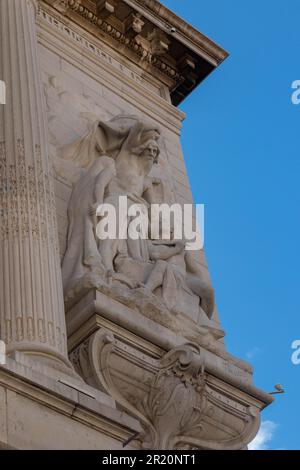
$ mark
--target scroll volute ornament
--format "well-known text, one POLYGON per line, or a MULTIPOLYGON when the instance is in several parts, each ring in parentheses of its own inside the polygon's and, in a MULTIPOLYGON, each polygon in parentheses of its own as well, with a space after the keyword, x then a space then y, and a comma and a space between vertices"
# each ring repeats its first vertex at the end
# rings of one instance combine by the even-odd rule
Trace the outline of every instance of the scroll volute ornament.
POLYGON ((175 449, 178 443, 182 441, 182 437, 187 433, 197 434, 201 430, 202 412, 206 407, 201 356, 199 354, 199 348, 191 344, 187 344, 174 349, 165 355, 156 365, 156 373, 150 384, 148 393, 140 400, 134 404, 130 402, 121 387, 116 385, 114 381, 111 364, 111 359, 118 347, 114 335, 104 329, 100 329, 91 337, 71 353, 71 359, 78 372, 92 385, 107 393, 114 398, 118 405, 139 420, 144 430, 137 438, 141 443, 141 448, 156 449, 175 449))
POLYGON ((145 377, 142 398, 137 392, 135 384, 139 379, 138 372, 133 378, 131 368, 131 380, 120 381, 113 366, 114 359, 122 357, 132 363, 132 352, 110 332, 101 328, 71 353, 71 359, 78 373, 82 375, 89 384, 107 393, 114 398, 119 407, 139 420, 144 431, 138 436, 133 436, 140 444, 141 448, 157 450, 192 449, 236 450, 244 448, 256 435, 259 425, 259 414, 256 408, 247 405, 241 413, 240 405, 235 403, 228 405, 226 396, 221 389, 216 391, 210 387, 204 365, 204 352, 195 344, 187 343, 173 349, 167 353, 159 360, 152 360, 140 363, 140 367, 145 373, 145 377), (231 431, 216 438, 215 432, 211 432, 209 423, 213 422, 218 423, 226 414, 233 423, 231 431))
POLYGON ((163 357, 160 364, 160 368, 151 386, 150 392, 144 399, 142 404, 145 414, 154 426, 146 431, 143 444, 144 448, 165 450, 181 448, 188 443, 188 435, 197 437, 203 430, 202 422, 204 414, 209 412, 205 391, 204 370, 199 348, 191 344, 187 344, 172 350, 163 357))

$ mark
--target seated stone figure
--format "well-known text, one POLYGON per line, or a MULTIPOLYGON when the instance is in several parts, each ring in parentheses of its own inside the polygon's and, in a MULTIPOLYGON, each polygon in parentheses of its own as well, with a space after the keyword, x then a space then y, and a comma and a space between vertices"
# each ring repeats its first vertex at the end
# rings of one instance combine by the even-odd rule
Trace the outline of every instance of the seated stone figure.
MULTIPOLYGON (((131 289, 144 284, 145 294, 153 294, 163 301, 169 311, 181 309, 197 317, 200 305, 208 317, 212 316, 214 305, 213 290, 205 279, 200 267, 194 261, 190 253, 185 250, 185 243, 177 240, 148 240, 141 237, 137 239, 129 238, 99 239, 96 235, 97 218, 96 213, 97 206, 102 203, 109 203, 116 209, 118 222, 119 196, 127 196, 128 206, 138 203, 147 215, 149 206, 154 199, 153 188, 149 174, 158 159, 160 131, 154 125, 144 123, 134 116, 120 116, 109 123, 96 122, 90 133, 67 148, 65 158, 72 158, 75 165, 80 165, 84 173, 75 184, 69 203, 68 210, 69 225, 67 247, 62 266, 63 279, 65 295, 83 280, 88 279, 95 287, 112 281, 121 282, 131 289)), ((125 224, 125 233, 130 229, 125 224)))
POLYGON ((160 270, 159 275, 153 271, 146 282, 146 286, 152 291, 161 285, 163 286, 163 297, 169 305, 176 305, 176 293, 178 289, 184 289, 189 288, 200 300, 200 305, 209 318, 211 318, 214 310, 214 290, 204 277, 201 268, 195 261, 190 251, 185 250, 185 243, 183 240, 171 241, 152 241, 150 252, 150 257, 160 263, 160 270))
MULTIPOLYGON (((83 175, 75 183, 68 207, 68 217, 69 221, 67 247, 62 264, 63 281, 65 294, 87 276, 92 275, 97 285, 97 275, 100 280, 105 280, 108 271, 114 273, 113 260, 121 248, 124 240, 98 240, 95 234, 95 216, 96 206, 104 202, 112 204, 118 212, 119 196, 127 196, 130 205, 138 201, 146 207, 151 200, 151 186, 149 182, 148 175, 157 159, 159 152, 158 140, 160 135, 159 129, 155 126, 143 123, 134 116, 120 116, 108 123, 96 122, 91 131, 85 136, 67 147, 62 153, 63 158, 72 162, 83 170, 83 175)), ((142 260, 148 260, 147 244, 146 240, 128 241, 126 248, 130 256, 142 260)))

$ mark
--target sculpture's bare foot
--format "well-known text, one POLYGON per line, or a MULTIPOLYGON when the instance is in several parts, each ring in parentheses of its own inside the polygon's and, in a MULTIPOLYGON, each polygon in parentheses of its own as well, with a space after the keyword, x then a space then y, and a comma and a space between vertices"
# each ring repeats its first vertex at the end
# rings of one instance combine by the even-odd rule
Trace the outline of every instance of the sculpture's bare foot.
POLYGON ((149 297, 149 295, 153 296, 154 295, 152 291, 147 285, 140 282, 138 286, 137 285, 136 290, 140 290, 140 292, 141 292, 148 295, 149 297))
POLYGON ((135 287, 136 288, 146 288, 146 285, 140 281, 137 281, 135 287))
POLYGON ((137 282, 139 281, 134 281, 130 279, 126 276, 120 273, 112 272, 114 271, 109 271, 110 279, 118 281, 124 284, 131 289, 133 289, 137 287, 137 282))

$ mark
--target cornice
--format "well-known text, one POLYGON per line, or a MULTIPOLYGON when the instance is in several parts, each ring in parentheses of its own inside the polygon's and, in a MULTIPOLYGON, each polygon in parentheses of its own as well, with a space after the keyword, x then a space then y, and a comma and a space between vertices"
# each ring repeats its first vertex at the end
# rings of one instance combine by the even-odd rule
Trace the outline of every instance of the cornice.
POLYGON ((126 3, 136 8, 140 7, 147 10, 154 16, 159 19, 163 23, 165 23, 166 31, 170 32, 171 27, 176 28, 176 32, 172 33, 172 36, 192 48, 196 47, 200 56, 202 53, 204 58, 210 58, 211 63, 216 66, 228 57, 229 53, 219 46, 209 38, 200 32, 173 12, 156 0, 122 0, 126 3))
POLYGON ((138 66, 142 71, 146 71, 160 80, 162 84, 168 87, 172 102, 175 106, 179 104, 228 56, 227 52, 161 4, 156 0, 43 0, 69 19, 79 24, 95 36, 101 39, 138 66))
MULTIPOLYGON (((37 18, 39 42, 48 49, 64 58, 69 63, 82 70, 95 80, 102 84, 108 89, 130 103, 134 102, 135 106, 162 125, 179 135, 185 115, 180 109, 175 107, 166 99, 147 86, 152 77, 149 73, 138 74, 138 67, 128 67, 126 75, 124 72, 125 66, 120 67, 122 62, 118 62, 118 56, 117 52, 106 46, 100 39, 93 36, 87 31, 83 30, 81 26, 69 21, 64 15, 50 7, 45 3, 41 3, 41 7, 37 18), (116 80, 120 81, 120 86, 116 87, 116 80), (85 58, 83 66, 82 59, 82 53, 85 58)), ((155 80, 155 85, 159 86, 159 81, 155 80)))

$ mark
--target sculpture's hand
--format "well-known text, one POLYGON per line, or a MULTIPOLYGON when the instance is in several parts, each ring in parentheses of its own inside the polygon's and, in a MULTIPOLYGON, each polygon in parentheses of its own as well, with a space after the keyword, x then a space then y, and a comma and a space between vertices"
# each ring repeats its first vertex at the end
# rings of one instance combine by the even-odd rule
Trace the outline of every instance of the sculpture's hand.
POLYGON ((149 207, 150 205, 144 198, 133 193, 128 193, 127 197, 136 203, 142 205, 149 207))
POLYGON ((112 269, 108 269, 106 273, 106 276, 108 284, 111 284, 114 274, 114 271, 112 269))
POLYGON ((89 208, 88 213, 91 217, 95 217, 96 215, 97 209, 99 205, 98 203, 96 203, 92 204, 89 208))
POLYGON ((180 252, 184 250, 185 248, 185 241, 183 240, 177 240, 175 244, 176 248, 177 248, 181 251, 180 252))
POLYGON ((160 178, 156 177, 153 177, 152 176, 151 181, 153 185, 158 185, 162 183, 162 180, 160 178))

